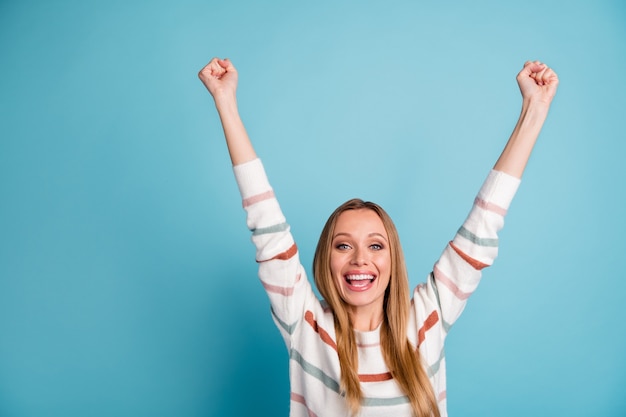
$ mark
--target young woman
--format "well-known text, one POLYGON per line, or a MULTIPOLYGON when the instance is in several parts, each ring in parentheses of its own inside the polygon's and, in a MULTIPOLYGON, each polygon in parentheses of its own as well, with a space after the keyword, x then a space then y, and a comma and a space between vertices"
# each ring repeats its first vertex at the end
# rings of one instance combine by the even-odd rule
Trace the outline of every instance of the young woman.
POLYGON ((444 250, 425 283, 417 286, 411 299, 404 259, 397 231, 387 213, 376 204, 355 199, 344 203, 331 215, 322 231, 313 262, 314 281, 324 300, 318 300, 310 285, 288 226, 238 113, 236 98, 238 73, 230 60, 213 58, 198 75, 213 97, 221 122, 254 243, 261 281, 270 299, 272 316, 285 340, 290 355, 291 416, 446 416, 446 380, 443 344, 448 331, 463 310, 467 299, 478 285, 483 268, 492 264, 497 254, 497 236, 557 89, 558 78, 552 69, 537 61, 526 63, 517 77, 523 100, 520 118, 500 157, 481 188, 467 219, 444 250))

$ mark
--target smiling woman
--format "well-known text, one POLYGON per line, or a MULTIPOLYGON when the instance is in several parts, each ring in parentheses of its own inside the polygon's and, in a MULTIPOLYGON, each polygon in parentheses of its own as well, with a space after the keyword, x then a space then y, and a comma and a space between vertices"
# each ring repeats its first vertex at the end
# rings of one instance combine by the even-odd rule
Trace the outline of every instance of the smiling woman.
POLYGON ((337 220, 334 226, 330 256, 330 264, 331 274, 337 291, 352 319, 353 326, 356 330, 370 331, 379 326, 383 319, 383 302, 385 293, 391 277, 391 256, 386 229, 377 213, 370 209, 347 209, 337 216, 337 220))
POLYGON ((327 318, 330 326, 334 320, 341 379, 347 401, 352 411, 360 410, 363 397, 376 398, 386 392, 410 405, 418 416, 438 415, 438 406, 430 381, 419 361, 420 353, 415 348, 417 334, 413 332, 409 341, 407 333, 410 310, 408 278, 398 233, 392 220, 382 207, 374 203, 353 199, 338 207, 329 218, 322 232, 314 258, 313 269, 316 284, 334 314, 327 318))
POLYGON ((443 347, 448 331, 464 309, 467 300, 479 284, 482 269, 492 264, 497 254, 499 232, 557 88, 558 78, 550 68, 540 62, 527 62, 517 77, 523 100, 521 116, 499 159, 485 181, 466 220, 444 250, 425 283, 418 285, 411 298, 405 262, 396 228, 387 213, 377 204, 356 199, 346 202, 334 211, 323 228, 313 260, 313 276, 323 300, 316 297, 300 261, 298 250, 266 175, 239 116, 236 102, 237 72, 231 61, 214 58, 198 75, 213 97, 220 117, 253 240, 256 245, 260 279, 270 299, 273 317, 288 347, 290 359, 291 416, 446 416, 446 367, 443 347))

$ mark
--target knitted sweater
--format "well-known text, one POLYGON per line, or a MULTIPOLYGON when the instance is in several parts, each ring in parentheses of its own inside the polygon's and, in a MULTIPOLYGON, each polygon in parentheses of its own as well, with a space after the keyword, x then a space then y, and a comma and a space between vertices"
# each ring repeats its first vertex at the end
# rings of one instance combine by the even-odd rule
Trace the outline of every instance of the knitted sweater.
MULTIPOLYGON (((252 240, 256 247, 256 259, 259 264, 259 277, 270 299, 272 316, 289 350, 290 396, 290 416, 323 417, 350 416, 340 388, 340 372, 332 312, 314 293, 300 260, 298 251, 260 160, 256 159, 233 168, 247 214, 247 226, 252 232, 252 240)), ((425 283, 419 285, 414 289, 408 335, 411 343, 418 348, 425 368, 434 389, 442 416, 446 416, 446 383, 444 341, 449 330, 464 308, 467 299, 477 287, 483 268, 492 264, 497 254, 498 244, 497 232, 503 226, 505 214, 519 184, 518 179, 492 169, 483 185, 466 220, 435 264, 425 283)), ((359 416, 411 416, 411 408, 408 400, 391 376, 382 356, 378 329, 367 332, 355 331, 359 356, 358 370, 364 398, 359 416)))

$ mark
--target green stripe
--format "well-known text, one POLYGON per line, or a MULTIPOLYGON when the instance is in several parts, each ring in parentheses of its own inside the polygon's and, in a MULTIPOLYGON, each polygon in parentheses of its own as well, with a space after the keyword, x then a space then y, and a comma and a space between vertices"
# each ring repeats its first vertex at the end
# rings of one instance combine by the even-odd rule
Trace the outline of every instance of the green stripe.
POLYGON ((386 398, 363 398, 362 403, 363 406, 390 406, 404 404, 409 403, 409 399, 405 395, 400 397, 386 398))
POLYGON ((275 313, 274 309, 272 307, 271 309, 271 313, 273 317, 277 322, 289 335, 293 335, 293 332, 298 323, 297 320, 294 324, 289 325, 280 319, 275 313))
POLYGON ((445 352, 443 348, 442 348, 440 352, 440 355, 437 361, 432 365, 428 367, 427 372, 428 377, 431 378, 439 371, 442 362, 445 356, 445 352))
POLYGON ((290 358, 298 362, 304 371, 306 373, 312 376, 320 381, 330 389, 337 393, 340 393, 340 387, 339 383, 332 378, 326 374, 320 369, 305 360, 301 355, 301 354, 294 349, 290 349, 290 358))
POLYGON ((447 322, 448 321, 443 320, 443 317, 442 319, 442 326, 447 335, 448 332, 449 334, 449 331, 452 326, 452 324, 447 322))
MULTIPOLYGON (((431 283, 431 288, 432 288, 434 292, 436 297, 437 303, 441 311, 441 301, 439 295, 438 286, 435 280, 434 274, 432 271, 429 275, 428 279, 431 283)), ((446 333, 448 333, 452 325, 443 319, 443 314, 439 312, 437 313, 441 315, 441 320, 443 328, 446 333)))
POLYGON ((457 233, 461 236, 480 246, 489 247, 498 247, 498 238, 481 238, 477 236, 468 230, 461 226, 457 233))
MULTIPOLYGON (((340 384, 319 368, 306 361, 296 349, 290 349, 290 358, 298 363, 304 371, 304 372, 320 381, 327 387, 336 393, 342 395, 340 391, 340 384)), ((362 405, 371 407, 386 406, 392 406, 406 404, 410 402, 407 396, 401 396, 399 397, 386 398, 366 397, 362 399, 362 405)))
MULTIPOLYGON (((302 368, 304 372, 317 379, 334 392, 341 395, 339 383, 325 373, 319 368, 306 361, 297 350, 291 349, 290 354, 290 358, 296 361, 302 368)), ((365 406, 375 407, 380 406, 391 406, 405 404, 410 402, 407 396, 400 396, 402 397, 384 398, 366 397, 362 399, 362 405, 365 406)))
POLYGON ((432 288, 435 294, 438 306, 441 308, 441 302, 440 298, 437 284, 435 279, 434 272, 430 272, 428 279, 429 280, 431 284, 431 288, 432 288))
POLYGON ((281 232, 288 230, 289 226, 288 223, 280 223, 282 224, 273 225, 268 227, 262 228, 252 229, 253 235, 254 236, 255 236, 274 233, 281 232))

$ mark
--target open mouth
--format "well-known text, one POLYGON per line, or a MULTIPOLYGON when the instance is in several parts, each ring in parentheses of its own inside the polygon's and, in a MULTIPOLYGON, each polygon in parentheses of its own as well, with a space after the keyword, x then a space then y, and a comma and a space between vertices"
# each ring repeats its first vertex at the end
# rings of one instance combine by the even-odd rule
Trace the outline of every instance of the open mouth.
POLYGON ((376 279, 376 275, 366 274, 355 274, 353 275, 345 275, 344 278, 350 289, 357 291, 362 291, 367 289, 373 284, 376 279))

